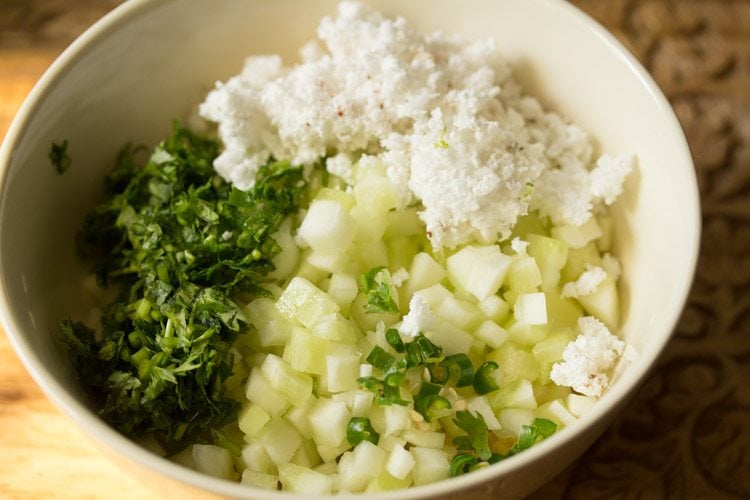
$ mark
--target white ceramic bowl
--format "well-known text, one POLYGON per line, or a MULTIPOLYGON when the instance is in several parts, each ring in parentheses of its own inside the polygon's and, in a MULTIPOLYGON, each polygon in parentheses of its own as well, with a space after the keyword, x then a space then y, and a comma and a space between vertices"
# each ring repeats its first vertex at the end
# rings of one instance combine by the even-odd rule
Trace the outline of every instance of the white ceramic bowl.
MULTIPOLYGON (((0 205, 0 305, 5 329, 24 364, 48 396, 114 458, 137 469, 140 476, 162 491, 174 492, 176 487, 234 497, 270 498, 278 495, 203 476, 149 453, 108 427, 87 404, 59 342, 55 340, 57 319, 81 313, 80 283, 86 269, 74 254, 73 235, 101 192, 101 181, 119 148, 126 142, 153 144, 168 133, 172 118, 185 117, 217 79, 223 79, 239 71, 243 60, 249 53, 280 53, 288 57, 313 34, 318 19, 335 11, 335 0, 133 0, 116 9, 79 38, 53 65, 35 87, 13 123, 0 150, 1 195, 0 205), (73 165, 65 175, 57 175, 46 156, 53 141, 69 140, 73 165)), ((617 205, 617 252, 623 259, 624 337, 640 354, 629 367, 619 367, 615 382, 589 415, 524 453, 483 470, 432 485, 396 492, 390 498, 434 497, 441 495, 483 494, 511 498, 528 494, 568 465, 599 436, 645 376, 667 342, 684 303, 693 276, 699 241, 699 203, 693 166, 683 133, 667 101, 641 66, 610 34, 566 2, 553 0, 449 0, 436 5, 433 0, 382 0, 374 3, 388 15, 403 15, 423 31, 439 30, 477 37, 494 36, 532 93, 592 133, 604 152, 635 152, 639 162, 638 171, 628 179, 625 196, 617 205)))

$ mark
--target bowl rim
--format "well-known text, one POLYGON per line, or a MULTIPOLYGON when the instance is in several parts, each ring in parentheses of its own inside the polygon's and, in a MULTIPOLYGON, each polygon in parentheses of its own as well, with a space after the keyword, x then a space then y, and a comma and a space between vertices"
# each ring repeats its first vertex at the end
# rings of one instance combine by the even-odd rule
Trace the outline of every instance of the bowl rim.
MULTIPOLYGON (((693 229, 688 265, 667 322, 670 330, 637 364, 629 369, 621 381, 607 391, 588 415, 523 453, 472 473, 426 485, 376 494, 380 498, 420 498, 459 491, 487 482, 519 469, 577 438, 584 430, 602 421, 607 414, 623 406, 650 372, 672 335, 691 288, 697 264, 700 245, 701 215, 696 173, 689 147, 681 126, 670 104, 649 73, 625 47, 597 21, 565 0, 531 0, 589 31, 606 45, 612 54, 621 60, 639 80, 679 134, 679 151, 675 151, 676 160, 684 164, 692 187, 691 200, 695 200, 695 211, 684 216, 693 229)), ((16 353, 31 376, 49 399, 99 446, 114 452, 141 467, 153 470, 166 477, 199 489, 222 495, 241 498, 247 496, 282 499, 303 498, 307 496, 284 492, 272 492, 202 474, 152 453, 119 433, 78 400, 56 380, 20 332, 21 328, 10 306, 6 277, 0 274, 0 323, 16 353)), ((148 15, 149 10, 165 4, 165 0, 130 0, 113 9, 80 35, 51 65, 31 90, 13 120, 0 147, 0 201, 7 185, 6 180, 16 147, 29 125, 30 119, 43 104, 50 91, 68 72, 75 63, 89 52, 97 42, 132 19, 142 15, 148 15)), ((372 496, 366 493, 337 495, 337 498, 372 496)))

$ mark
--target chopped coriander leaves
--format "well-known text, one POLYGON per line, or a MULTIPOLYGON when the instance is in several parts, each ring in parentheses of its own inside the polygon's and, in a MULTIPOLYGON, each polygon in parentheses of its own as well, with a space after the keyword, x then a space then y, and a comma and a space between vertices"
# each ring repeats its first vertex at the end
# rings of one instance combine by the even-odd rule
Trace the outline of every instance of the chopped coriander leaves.
POLYGON ((481 414, 474 415, 468 411, 457 411, 454 421, 459 428, 466 432, 466 436, 455 436, 453 441, 457 448, 458 452, 453 458, 450 465, 450 473, 452 477, 466 473, 481 466, 497 462, 529 448, 538 442, 554 434, 557 429, 557 424, 549 420, 541 418, 535 418, 530 425, 524 425, 519 432, 516 444, 510 450, 506 455, 492 452, 489 438, 490 434, 481 414))
POLYGON ((395 292, 390 282, 390 275, 387 269, 383 266, 379 266, 371 269, 359 277, 359 289, 367 298, 367 303, 366 312, 371 313, 397 313, 399 310, 395 297, 395 292))
POLYGON ((557 429, 557 424, 547 419, 541 418, 535 418, 530 425, 524 425, 519 432, 517 443, 510 449, 508 456, 513 455, 529 448, 538 442, 549 437, 555 433, 557 429))
POLYGON ((273 269, 272 259, 281 249, 271 236, 286 217, 298 209, 305 185, 301 169, 284 162, 273 162, 260 169, 254 189, 239 192, 215 174, 212 164, 220 145, 212 139, 201 137, 175 123, 172 135, 160 144, 146 162, 138 161, 139 149, 128 146, 119 153, 115 169, 107 178, 108 199, 87 215, 78 237, 79 252, 91 262, 102 285, 117 287, 120 296, 102 309, 102 330, 96 333, 81 324, 63 320, 59 325, 69 345, 73 364, 94 398, 100 403, 102 417, 125 435, 153 434, 170 454, 194 442, 212 442, 236 451, 219 429, 236 419, 239 403, 225 393, 224 382, 233 374, 234 356, 229 349, 236 337, 244 331, 247 320, 234 298, 239 294, 250 296, 269 295, 263 288, 264 276, 273 269), (230 242, 222 235, 233 234, 230 242))
POLYGON ((53 143, 49 152, 48 157, 59 174, 64 174, 70 167, 72 160, 67 151, 68 145, 68 141, 66 138, 61 144, 53 143))

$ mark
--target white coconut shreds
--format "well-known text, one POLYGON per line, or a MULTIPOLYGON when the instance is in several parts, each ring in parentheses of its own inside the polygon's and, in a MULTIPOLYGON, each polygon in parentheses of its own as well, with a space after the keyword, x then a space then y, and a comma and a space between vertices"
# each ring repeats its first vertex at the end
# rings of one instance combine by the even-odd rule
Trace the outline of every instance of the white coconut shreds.
POLYGON ((595 318, 590 316, 579 318, 578 325, 580 332, 576 339, 568 344, 563 353, 563 361, 554 364, 550 373, 551 380, 560 386, 568 386, 579 393, 589 396, 599 396, 609 383, 606 373, 614 364, 625 348, 625 343, 610 332, 605 325, 595 318))
POLYGON ((493 40, 467 40, 438 33, 423 35, 413 30, 403 18, 389 19, 356 2, 339 3, 337 17, 323 18, 318 28, 318 38, 301 49, 302 64, 285 68, 277 56, 250 57, 239 75, 217 85, 199 108, 200 116, 218 124, 218 133, 226 148, 214 163, 218 173, 242 190, 252 188, 258 168, 271 158, 290 159, 294 164, 310 165, 335 152, 325 163, 332 173, 351 183, 353 168, 363 154, 378 158, 399 192, 402 204, 421 201, 421 214, 434 248, 453 247, 471 240, 488 243, 508 236, 517 219, 532 207, 558 224, 581 225, 600 201, 610 203, 621 190, 622 180, 630 169, 630 159, 602 157, 592 170, 593 146, 585 131, 543 108, 537 100, 524 94, 493 40))
POLYGON ((575 298, 590 295, 596 292, 599 286, 607 277, 606 271, 600 267, 586 264, 585 270, 576 281, 565 283, 562 289, 562 297, 575 298))

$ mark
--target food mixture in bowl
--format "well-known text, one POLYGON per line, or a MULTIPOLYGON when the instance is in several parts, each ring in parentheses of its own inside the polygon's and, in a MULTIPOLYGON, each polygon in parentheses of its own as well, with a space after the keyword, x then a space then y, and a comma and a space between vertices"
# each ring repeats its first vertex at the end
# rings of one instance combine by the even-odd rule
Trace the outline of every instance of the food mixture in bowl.
POLYGON ((518 454, 584 415, 608 386, 608 373, 628 348, 616 335, 620 321, 618 288, 619 262, 611 253, 614 221, 606 208, 615 201, 634 162, 629 155, 596 157, 588 134, 524 93, 493 41, 415 32, 402 17, 392 21, 358 3, 341 3, 336 17, 321 20, 317 38, 301 49, 302 63, 285 67, 278 56, 250 57, 239 75, 211 90, 187 129, 180 124, 150 155, 135 147, 124 148, 107 180, 108 199, 88 215, 78 238, 79 249, 96 271, 85 287, 99 303, 84 322, 61 321, 75 367, 110 425, 201 472, 259 487, 309 493, 372 492, 424 484, 466 473, 518 454))

